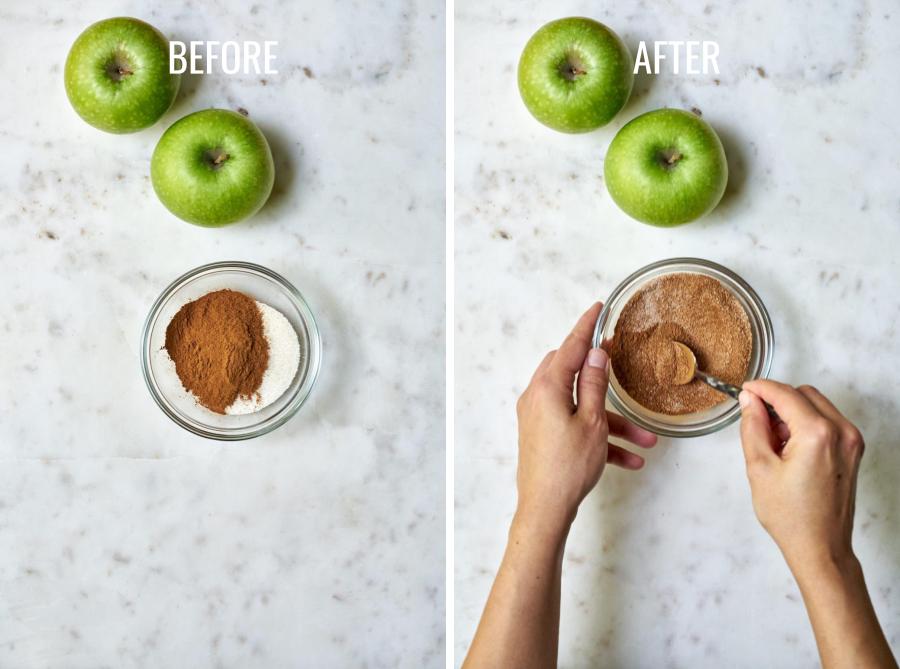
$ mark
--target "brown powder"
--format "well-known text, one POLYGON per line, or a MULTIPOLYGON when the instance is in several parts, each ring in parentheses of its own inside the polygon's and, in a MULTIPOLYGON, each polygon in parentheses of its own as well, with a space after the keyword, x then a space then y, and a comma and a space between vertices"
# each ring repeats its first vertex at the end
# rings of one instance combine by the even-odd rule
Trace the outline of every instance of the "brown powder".
POLYGON ((734 295, 714 278, 692 273, 675 273, 652 280, 631 297, 618 318, 612 340, 606 344, 616 379, 628 395, 647 409, 669 415, 681 415, 709 408, 725 400, 725 396, 697 379, 683 385, 674 385, 684 363, 676 357, 673 341, 684 343, 695 355, 698 369, 738 386, 745 380, 752 349, 752 334, 748 316, 734 295))
POLYGON ((230 290, 219 290, 205 295, 183 306, 168 325, 166 332, 165 348, 175 364, 176 371, 184 387, 195 395, 201 404, 212 411, 222 414, 238 397, 251 398, 257 393, 268 364, 268 342, 264 335, 262 315, 255 301, 243 293, 230 290))

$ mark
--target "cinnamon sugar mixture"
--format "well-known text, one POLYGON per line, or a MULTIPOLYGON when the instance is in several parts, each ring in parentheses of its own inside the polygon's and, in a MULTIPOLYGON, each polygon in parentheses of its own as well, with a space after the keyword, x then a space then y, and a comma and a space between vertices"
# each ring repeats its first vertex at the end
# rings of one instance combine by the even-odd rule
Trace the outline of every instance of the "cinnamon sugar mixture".
POLYGON ((630 397, 649 410, 670 415, 680 415, 707 409, 725 400, 725 396, 697 379, 682 385, 674 385, 679 363, 672 342, 677 341, 687 345, 695 355, 698 368, 731 384, 740 385, 746 377, 752 349, 752 333, 748 316, 736 298, 715 278, 687 272, 668 275, 652 280, 630 298, 618 318, 612 340, 605 345, 610 355, 612 368, 620 385, 630 397))

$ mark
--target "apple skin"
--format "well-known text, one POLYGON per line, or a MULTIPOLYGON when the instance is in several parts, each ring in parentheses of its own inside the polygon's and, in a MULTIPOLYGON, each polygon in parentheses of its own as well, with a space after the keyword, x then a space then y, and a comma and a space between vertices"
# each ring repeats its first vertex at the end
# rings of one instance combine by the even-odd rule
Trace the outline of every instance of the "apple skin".
POLYGON ((110 133, 130 133, 149 127, 161 118, 174 102, 180 83, 180 75, 169 73, 168 40, 152 26, 138 19, 125 17, 118 17, 100 21, 90 26, 81 33, 69 51, 64 70, 65 89, 71 104, 80 117, 90 125, 110 133))
POLYGON ((188 222, 205 227, 219 227, 251 217, 264 205, 272 190, 275 171, 272 155, 266 138, 256 125, 239 113, 220 109, 208 109, 185 116, 169 127, 160 139, 151 158, 151 180, 158 198, 174 215, 188 222))
POLYGON ((530 112, 538 121, 551 128, 565 133, 580 133, 592 131, 609 122, 622 108, 629 98, 633 84, 633 62, 627 47, 615 33, 603 24, 588 18, 570 17, 550 22, 539 29, 526 44, 518 65, 518 87, 523 101, 530 112))
POLYGON ((675 109, 659 109, 638 116, 623 127, 615 136, 608 149, 604 163, 604 177, 609 192, 615 202, 626 214, 639 221, 660 227, 672 227, 693 221, 709 213, 719 202, 724 192, 728 177, 727 161, 721 141, 711 126, 693 113, 675 109))

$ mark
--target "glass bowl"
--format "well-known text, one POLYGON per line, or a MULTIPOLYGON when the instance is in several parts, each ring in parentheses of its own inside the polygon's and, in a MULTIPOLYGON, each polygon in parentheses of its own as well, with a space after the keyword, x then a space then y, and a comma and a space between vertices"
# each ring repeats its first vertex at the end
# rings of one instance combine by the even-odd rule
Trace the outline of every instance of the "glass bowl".
MULTIPOLYGON (((618 319, 624 307, 633 295, 649 282, 664 275, 679 273, 696 273, 716 279, 733 294, 744 309, 750 322, 752 334, 752 349, 746 380, 767 377, 771 367, 774 344, 772 323, 764 305, 754 290, 740 277, 732 271, 711 261, 694 258, 674 258, 656 262, 637 270, 615 288, 605 303, 596 323, 592 346, 597 347, 611 339, 618 319)), ((657 413, 642 406, 624 392, 611 369, 608 398, 613 409, 634 423, 659 435, 674 437, 696 437, 716 432, 736 421, 741 413, 736 401, 724 395, 724 401, 706 410, 675 416, 657 413)))
POLYGON ((152 397, 167 416, 188 431, 206 438, 228 441, 250 439, 267 433, 282 425, 296 413, 308 397, 316 380, 321 360, 321 342, 315 318, 300 292, 283 277, 264 267, 246 262, 230 261, 203 265, 180 276, 165 289, 152 306, 143 328, 141 340, 141 363, 143 375, 152 397), (243 415, 220 415, 205 408, 184 388, 164 350, 166 328, 173 317, 184 304, 210 292, 226 288, 239 291, 280 311, 290 322, 297 333, 300 346, 300 363, 289 388, 273 403, 256 412, 243 415))

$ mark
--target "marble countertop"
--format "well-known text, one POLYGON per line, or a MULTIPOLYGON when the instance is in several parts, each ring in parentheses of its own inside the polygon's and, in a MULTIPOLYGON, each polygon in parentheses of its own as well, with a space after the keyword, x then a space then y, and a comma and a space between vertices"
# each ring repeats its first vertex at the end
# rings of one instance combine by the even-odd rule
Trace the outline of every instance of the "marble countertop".
POLYGON ((54 2, 40 1, 0 6, 0 60, 6 92, 0 112, 0 133, 5 167, 0 175, 0 550, 0 667, 438 667, 444 662, 444 83, 444 9, 434 0, 400 0, 378 4, 289 2, 54 2), (228 445, 196 438, 169 421, 151 401, 139 368, 139 334, 152 301, 173 278, 200 264, 228 258, 258 262, 284 275, 303 292, 319 320, 324 340, 323 370, 309 402, 291 422, 263 439, 228 445), (277 40, 277 76, 187 76, 174 106, 159 124, 135 135, 115 136, 90 128, 70 109, 61 74, 69 45, 88 24, 113 15, 137 15, 179 40, 277 40), (178 221, 157 201, 149 181, 149 157, 164 128, 191 111, 214 106, 245 109, 270 140, 278 172, 272 199, 253 220, 216 231, 178 221))
MULTIPOLYGON (((772 376, 796 383, 814 382, 862 427, 868 446, 860 474, 855 540, 876 608, 895 652, 900 652, 900 452, 896 424, 900 411, 900 352, 896 344, 900 311, 900 197, 900 169, 896 37, 900 13, 888 0, 831 4, 706 2, 564 3, 457 0, 455 29, 456 263, 455 643, 457 664, 463 659, 500 559, 515 501, 516 425, 513 405, 545 351, 557 347, 579 314, 635 269, 655 260, 682 255, 708 258, 735 269, 758 291, 773 317, 776 343, 772 376), (569 15, 591 15, 619 32, 634 54, 639 40, 718 40, 720 75, 638 76, 632 99, 612 124, 589 135, 566 136, 542 127, 528 115, 516 91, 515 68, 525 41, 545 21, 569 15), (732 173, 725 199, 710 217, 679 229, 657 229, 631 221, 612 203, 602 180, 602 158, 617 129, 641 112, 664 106, 699 109, 723 139, 732 173)), ((796 587, 776 548, 754 519, 736 425, 710 437, 682 441, 662 440, 640 474, 609 469, 584 505, 569 539, 564 568, 560 662, 561 667, 816 667, 815 644, 796 587)))

